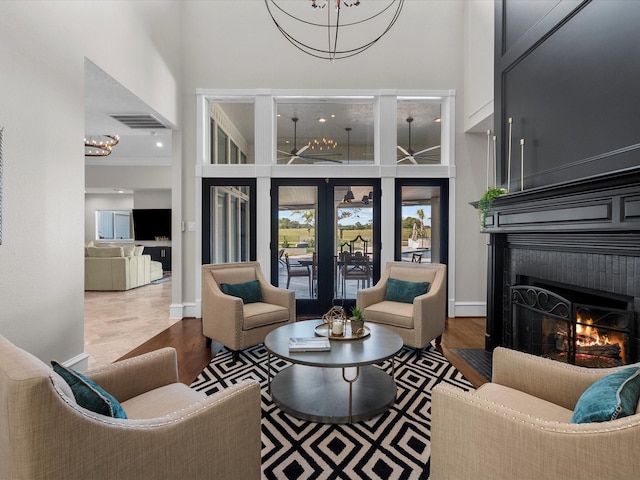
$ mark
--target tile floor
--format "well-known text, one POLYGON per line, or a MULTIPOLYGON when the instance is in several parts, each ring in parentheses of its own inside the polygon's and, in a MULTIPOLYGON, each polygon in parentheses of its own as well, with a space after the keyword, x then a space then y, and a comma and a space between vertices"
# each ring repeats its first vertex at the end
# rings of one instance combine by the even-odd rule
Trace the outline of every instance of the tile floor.
POLYGON ((106 292, 86 291, 84 308, 85 318, 85 350, 89 355, 89 368, 111 363, 178 321, 169 318, 169 309, 171 301, 171 280, 156 284, 152 284, 122 292, 106 292))

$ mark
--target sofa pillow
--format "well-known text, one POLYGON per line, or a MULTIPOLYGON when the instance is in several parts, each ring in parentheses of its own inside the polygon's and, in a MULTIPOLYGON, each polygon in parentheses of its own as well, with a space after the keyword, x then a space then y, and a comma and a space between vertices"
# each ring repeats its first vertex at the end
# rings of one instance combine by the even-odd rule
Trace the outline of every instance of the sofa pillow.
POLYGON ((233 296, 241 298, 244 304, 262 302, 262 297, 258 279, 257 280, 235 284, 226 283, 222 283, 220 287, 223 293, 233 296))
POLYGON ((144 246, 135 246, 134 249, 134 256, 140 256, 142 255, 144 250, 144 246))
POLYGON ((127 418, 126 414, 117 400, 94 382, 85 376, 54 361, 52 361, 53 370, 61 376, 70 387, 78 405, 91 411, 99 414, 116 418, 127 418))
POLYGON ((640 397, 640 368, 633 367, 621 370, 600 379, 595 382, 582 394, 577 403, 571 421, 573 423, 584 423, 609 421, 634 414, 640 397))
POLYGON ((122 247, 124 255, 124 256, 128 257, 132 257, 134 254, 135 246, 133 245, 126 245, 122 247))
POLYGON ((387 283, 387 287, 385 296, 385 300, 406 303, 413 303, 414 297, 424 294, 428 292, 430 286, 430 282, 410 282, 392 278, 388 278, 387 283))
POLYGON ((124 253, 122 247, 88 247, 87 252, 89 257, 123 257, 124 253))

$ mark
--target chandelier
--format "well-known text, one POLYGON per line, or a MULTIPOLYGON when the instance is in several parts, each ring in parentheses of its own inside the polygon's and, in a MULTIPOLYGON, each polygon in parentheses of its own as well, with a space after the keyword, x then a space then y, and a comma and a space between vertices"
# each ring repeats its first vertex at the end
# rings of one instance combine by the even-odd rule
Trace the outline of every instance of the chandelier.
POLYGON ((404 0, 391 0, 379 1, 367 0, 348 2, 344 0, 316 0, 291 2, 286 0, 265 0, 266 7, 275 25, 285 38, 298 49, 311 56, 332 61, 357 55, 372 46, 388 32, 397 20, 404 4, 404 0))
POLYGON ((320 139, 314 139, 308 143, 311 150, 319 150, 317 151, 329 150, 337 148, 338 144, 337 142, 330 138, 323 137, 320 139))
POLYGON ((91 135, 84 138, 85 152, 85 156, 92 157, 102 157, 107 156, 112 152, 112 147, 118 144, 120 138, 116 135, 91 135))

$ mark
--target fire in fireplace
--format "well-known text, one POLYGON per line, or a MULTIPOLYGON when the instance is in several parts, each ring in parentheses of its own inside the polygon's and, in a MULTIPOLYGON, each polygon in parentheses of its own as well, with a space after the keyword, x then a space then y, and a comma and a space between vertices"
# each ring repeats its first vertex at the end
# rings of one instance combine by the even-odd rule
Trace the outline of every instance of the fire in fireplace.
POLYGON ((569 363, 589 367, 609 367, 623 365, 636 361, 633 346, 634 312, 632 306, 623 298, 612 299, 571 289, 566 286, 555 286, 552 291, 549 286, 530 281, 526 284, 521 284, 511 287, 511 298, 513 325, 513 337, 515 349, 569 363))
POLYGON ((627 357, 624 345, 629 343, 625 338, 625 333, 607 326, 608 320, 604 320, 594 323, 591 312, 586 309, 582 309, 577 312, 575 326, 574 328, 566 328, 558 322, 555 328, 556 347, 559 359, 566 357, 568 361, 582 365, 597 367, 606 367, 624 365, 627 357))

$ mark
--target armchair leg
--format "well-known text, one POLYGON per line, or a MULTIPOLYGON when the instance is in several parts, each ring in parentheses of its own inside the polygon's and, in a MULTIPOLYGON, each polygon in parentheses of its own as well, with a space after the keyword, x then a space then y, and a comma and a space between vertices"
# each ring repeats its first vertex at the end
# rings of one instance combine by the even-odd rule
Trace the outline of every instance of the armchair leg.
POLYGON ((415 356, 416 360, 420 359, 421 357, 422 352, 422 348, 420 348, 416 347, 415 349, 414 347, 415 356))
POLYGON ((436 347, 439 347, 441 344, 442 339, 442 335, 438 335, 440 336, 436 337, 435 342, 436 347))
POLYGON ((212 339, 207 337, 206 338, 206 342, 205 342, 207 347, 211 347, 212 343, 212 339))
POLYGON ((233 352, 232 350, 232 354, 233 360, 234 362, 238 362, 240 354, 240 351, 234 350, 233 352))

